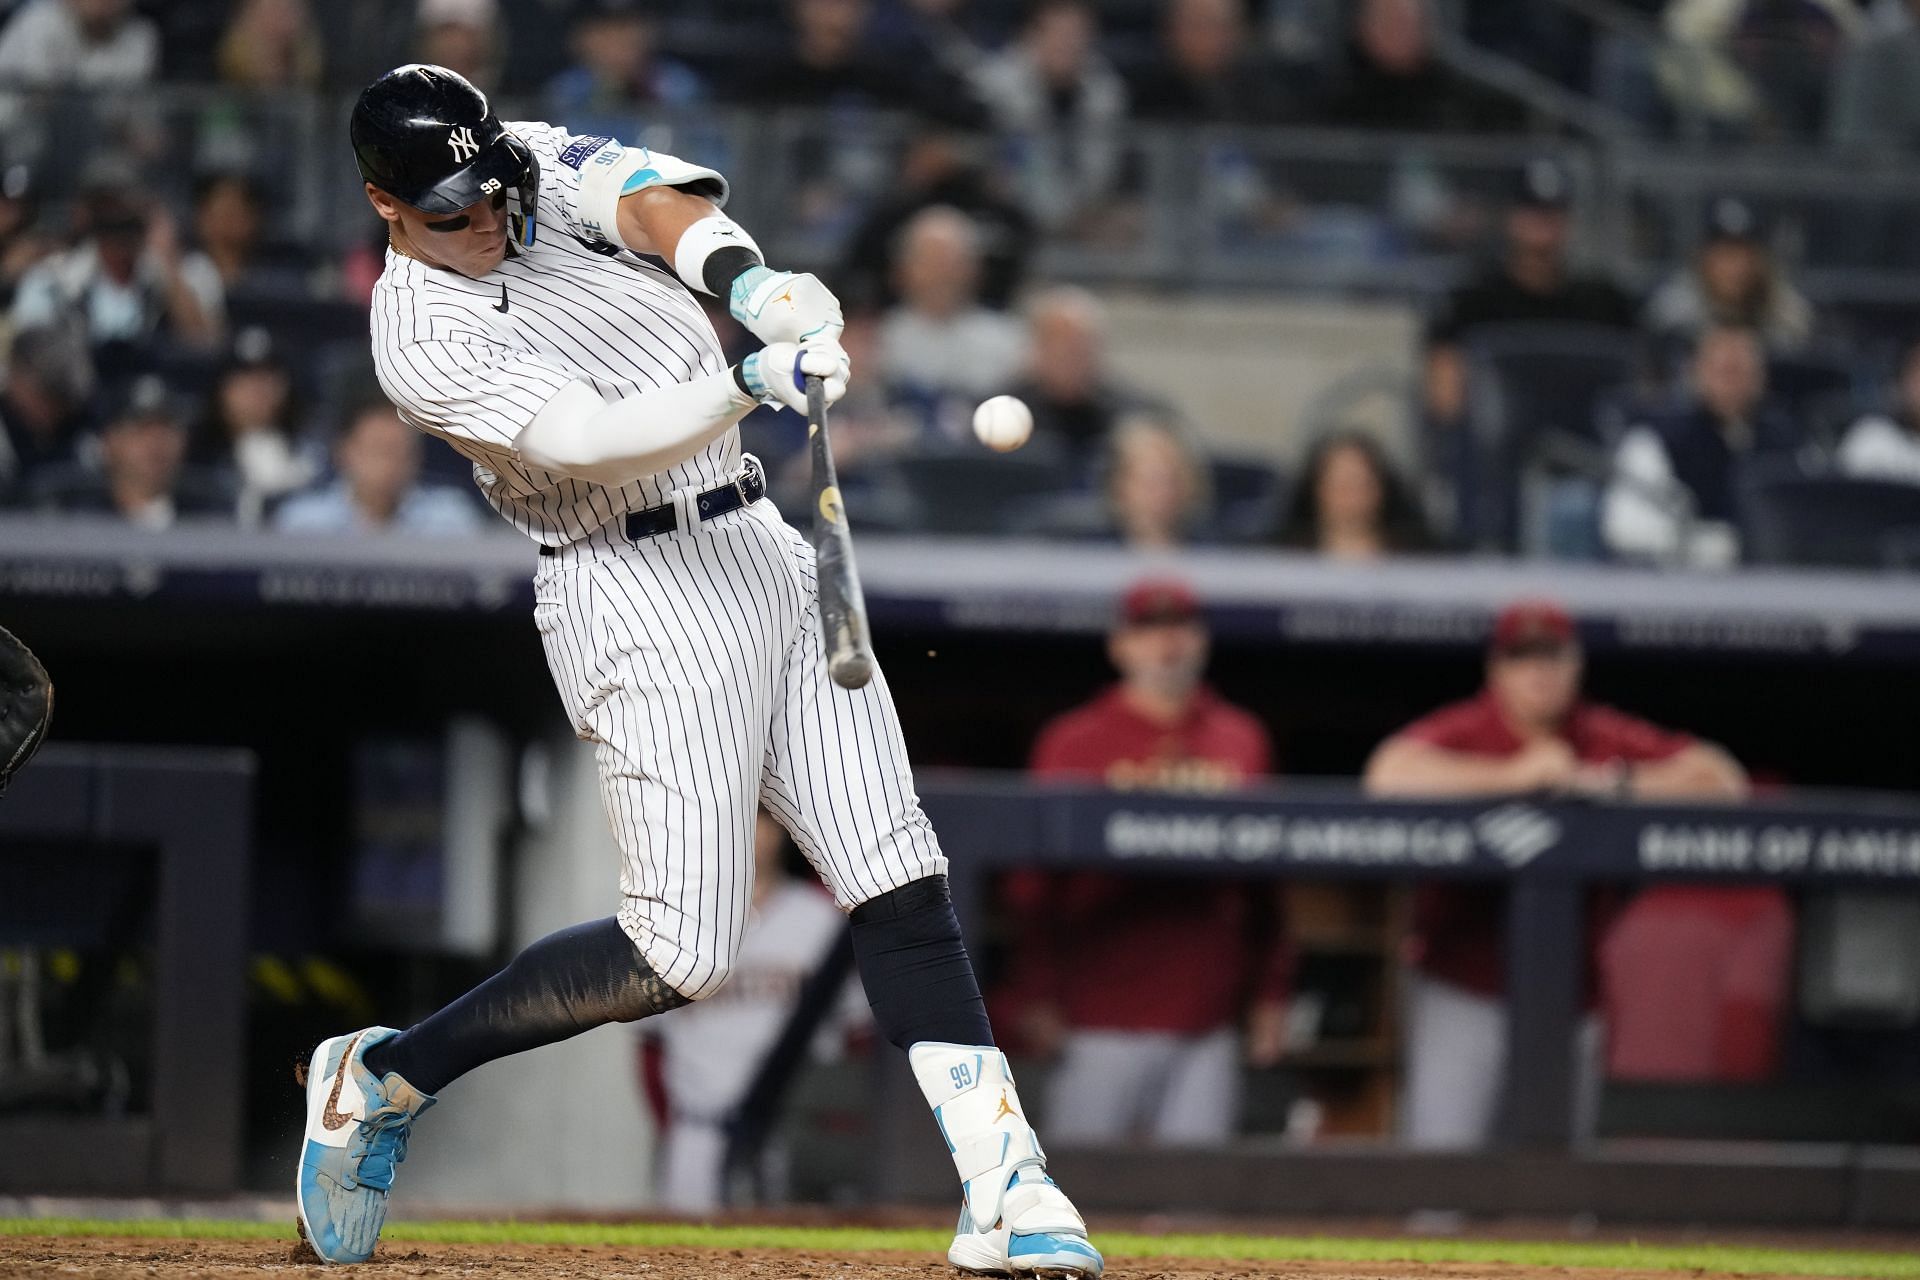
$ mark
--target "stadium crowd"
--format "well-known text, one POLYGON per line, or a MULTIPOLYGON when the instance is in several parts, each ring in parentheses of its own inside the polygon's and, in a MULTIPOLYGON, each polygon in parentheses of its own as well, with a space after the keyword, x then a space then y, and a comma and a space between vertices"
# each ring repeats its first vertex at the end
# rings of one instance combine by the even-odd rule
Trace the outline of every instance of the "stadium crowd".
MULTIPOLYGON (((857 392, 840 410, 842 469, 866 528, 1099 539, 1146 547, 1262 543, 1356 559, 1472 548, 1707 566, 1731 564, 1779 502, 1850 504, 1802 481, 1864 476, 1896 512, 1920 499, 1920 360, 1878 345, 1836 355, 1850 327, 1799 288, 1767 209, 1734 194, 1705 202, 1692 257, 1649 286, 1584 266, 1576 250, 1575 172, 1547 154, 1511 165, 1484 232, 1438 231, 1462 262, 1491 240, 1483 269, 1422 300, 1431 313, 1407 439, 1382 439, 1343 422, 1252 456, 1210 457, 1215 430, 1118 367, 1099 295, 1039 271, 1037 250, 1055 242, 1124 243, 1140 179, 1124 139, 1136 127, 1297 127, 1554 137, 1534 105, 1446 56, 1465 37, 1532 63, 1662 138, 1706 118, 1718 140, 1832 137, 1835 146, 1905 146, 1896 77, 1873 74, 1914 56, 1920 21, 1905 4, 1640 3, 1666 32, 1660 58, 1634 72, 1594 33, 1556 27, 1531 6, 1465 3, 1452 24, 1423 0, 1146 0, 1097 6, 1084 0, 744 0, 718 5, 620 0, 420 0, 415 4, 20 0, 0 26, 0 298, 7 310, 6 391, 0 406, 0 505, 117 514, 156 528, 189 516, 308 531, 388 527, 451 534, 482 528, 452 456, 382 426, 356 313, 381 265, 377 223, 295 235, 253 104, 265 93, 345 93, 410 56, 452 65, 515 106, 587 130, 638 136, 655 116, 738 110, 908 122, 886 177, 812 222, 832 232, 817 266, 847 302, 857 392), (1034 408, 1036 439, 1017 456, 988 456, 967 435, 973 403, 1009 390, 1034 408), (217 86, 181 120, 100 106, 149 86, 217 86), (53 116, 77 89, 112 126, 78 166, 53 116)), ((1287 200, 1267 173, 1241 174, 1215 149, 1197 179, 1270 220, 1287 200)), ((790 495, 801 482, 797 423, 762 410, 745 432, 790 495)), ((687 127, 675 144, 693 154, 727 145, 687 127)), ((745 336, 717 315, 730 348, 745 336)))

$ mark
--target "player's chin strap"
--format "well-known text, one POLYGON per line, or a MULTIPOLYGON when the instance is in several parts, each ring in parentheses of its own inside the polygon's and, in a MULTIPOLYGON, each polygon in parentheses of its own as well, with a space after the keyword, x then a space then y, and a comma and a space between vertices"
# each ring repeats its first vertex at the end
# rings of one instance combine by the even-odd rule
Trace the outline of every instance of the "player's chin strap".
POLYGON ((1025 1118, 1006 1059, 996 1047, 921 1042, 909 1050, 909 1062, 951 1149, 974 1231, 991 1231, 1004 1217, 1021 1232, 1086 1232, 1084 1220, 1044 1175, 1045 1157, 1037 1135, 1025 1118))

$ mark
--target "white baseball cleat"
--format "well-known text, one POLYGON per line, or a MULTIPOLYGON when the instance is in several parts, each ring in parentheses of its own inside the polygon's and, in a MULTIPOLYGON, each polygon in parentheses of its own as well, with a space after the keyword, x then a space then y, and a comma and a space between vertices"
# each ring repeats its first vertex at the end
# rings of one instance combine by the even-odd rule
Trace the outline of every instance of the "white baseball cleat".
POLYGON ((1088 1239, 1084 1221, 1065 1196, 1038 1165, 1018 1170, 1006 1189, 999 1222, 991 1230, 976 1230, 969 1207, 963 1205, 956 1235, 947 1255, 951 1264, 960 1269, 978 1275, 1038 1277, 1042 1280, 1075 1280, 1102 1275, 1104 1258, 1088 1239))
POLYGON ((910 1063, 947 1141, 963 1185, 963 1203, 956 1235, 947 1255, 952 1266, 974 1274, 1076 1280, 1101 1276, 1103 1257, 1089 1241, 1084 1219, 1046 1173, 1044 1150, 1020 1108, 1014 1081, 1003 1054, 997 1048, 923 1042, 910 1049, 910 1063))
POLYGON ((396 1073, 377 1078, 363 1065, 365 1050, 398 1033, 390 1028, 375 1027, 323 1041, 313 1052, 306 1072, 307 1124, 296 1195, 302 1235, 325 1263, 362 1263, 372 1255, 384 1222, 396 1166, 405 1159, 412 1122, 436 1100, 417 1091, 396 1073))

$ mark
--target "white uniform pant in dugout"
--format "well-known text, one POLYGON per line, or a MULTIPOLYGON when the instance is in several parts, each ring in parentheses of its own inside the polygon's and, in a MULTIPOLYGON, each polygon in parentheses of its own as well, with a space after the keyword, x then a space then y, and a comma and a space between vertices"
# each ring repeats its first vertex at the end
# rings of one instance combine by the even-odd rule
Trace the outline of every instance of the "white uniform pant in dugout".
POLYGON ((897 716, 882 674, 858 692, 841 689, 829 680, 818 629, 813 549, 766 500, 705 521, 676 493, 677 530, 629 542, 618 521, 545 559, 536 583, 536 621, 558 691, 578 736, 595 743, 605 806, 622 853, 620 923, 660 978, 689 998, 700 999, 721 987, 742 940, 751 901, 755 807, 763 803, 787 829, 843 910, 946 869, 946 861, 918 803, 897 716))

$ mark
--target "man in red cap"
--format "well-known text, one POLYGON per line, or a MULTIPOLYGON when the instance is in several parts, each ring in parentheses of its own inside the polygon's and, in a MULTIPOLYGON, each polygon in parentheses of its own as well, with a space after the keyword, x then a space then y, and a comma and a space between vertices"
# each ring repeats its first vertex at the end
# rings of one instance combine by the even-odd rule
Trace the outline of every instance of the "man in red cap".
MULTIPOLYGON (((1006 998, 1024 1010, 1018 1021, 1032 1052, 1060 1056, 1048 1096, 1049 1135, 1058 1142, 1113 1142, 1133 1138, 1185 1144, 1223 1142, 1233 1133, 1239 1101, 1240 1024, 1245 1023, 1245 1059, 1269 1066, 1281 1057, 1292 956, 1279 937, 1280 897, 1270 881, 1242 884, 1081 872, 1028 872, 1008 877, 1007 903, 1024 925, 1006 998)), ((1178 579, 1148 579, 1126 592, 1107 649, 1121 680, 1095 699, 1050 721, 1036 741, 1031 766, 1036 777, 1100 782, 1118 788, 1216 792, 1252 783, 1271 770, 1270 740, 1256 717, 1228 703, 1203 683, 1210 637, 1195 593, 1178 579)))
MULTIPOLYGON (((1508 607, 1496 620, 1480 694, 1440 709, 1397 732, 1378 748, 1366 767, 1364 786, 1374 795, 1443 797, 1547 792, 1622 799, 1739 799, 1747 790, 1745 771, 1723 749, 1581 698, 1583 658, 1571 616, 1551 601, 1524 601, 1508 607)), ((1402 1134, 1422 1148, 1474 1146, 1490 1137, 1502 1088, 1506 1040, 1501 891, 1430 883, 1416 894, 1412 973, 1409 977, 1402 1134)), ((1576 1091, 1576 1132, 1590 1132, 1597 1097, 1598 1025, 1590 1020, 1579 1057, 1587 1077, 1576 1091)), ((1590 922, 1590 954, 1601 922, 1590 922)))

